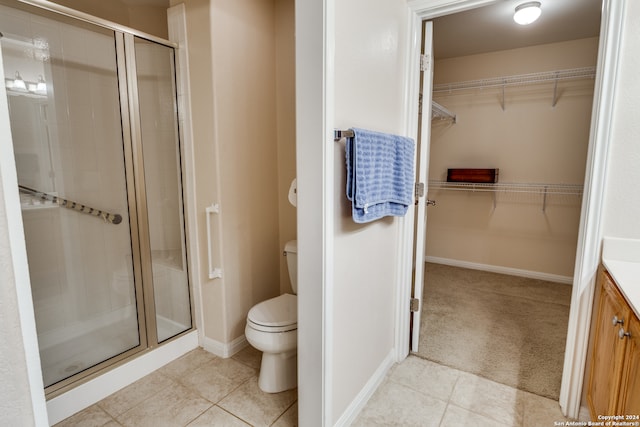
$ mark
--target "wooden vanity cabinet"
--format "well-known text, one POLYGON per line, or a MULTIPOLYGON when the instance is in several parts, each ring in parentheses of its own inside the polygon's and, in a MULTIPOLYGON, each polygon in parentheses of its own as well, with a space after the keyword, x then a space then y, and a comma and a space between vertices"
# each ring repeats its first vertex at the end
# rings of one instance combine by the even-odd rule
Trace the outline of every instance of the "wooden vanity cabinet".
MULTIPOLYGON (((627 330, 629 334, 625 339, 627 341, 626 348, 622 370, 621 389, 618 400, 617 413, 623 415, 636 415, 640 416, 640 322, 636 317, 632 315, 627 330)), ((632 421, 640 421, 637 418, 632 421)))
POLYGON ((600 300, 598 305, 596 327, 587 397, 590 413, 593 420, 597 420, 598 415, 640 415, 640 323, 630 307, 622 295, 611 277, 606 271, 602 271, 599 279, 601 284, 600 300))

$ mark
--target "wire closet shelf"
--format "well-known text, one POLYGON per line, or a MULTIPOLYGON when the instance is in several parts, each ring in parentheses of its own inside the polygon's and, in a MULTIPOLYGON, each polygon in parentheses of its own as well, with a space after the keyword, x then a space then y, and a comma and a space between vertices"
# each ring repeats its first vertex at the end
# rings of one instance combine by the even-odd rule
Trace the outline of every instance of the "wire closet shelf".
POLYGON ((583 186, 579 184, 558 184, 536 183, 469 183, 429 180, 429 190, 445 190, 492 193, 493 197, 493 207, 496 208, 497 202, 496 194, 528 194, 541 201, 541 209, 543 213, 546 212, 547 206, 549 201, 549 197, 558 196, 562 199, 567 198, 571 200, 579 199, 583 193, 583 186))
POLYGON ((483 88, 498 88, 521 85, 554 82, 577 79, 595 78, 596 72, 596 67, 583 67, 577 68, 553 71, 498 77, 458 82, 437 84, 433 88, 433 93, 440 93, 483 88))
POLYGON ((529 193, 553 195, 566 195, 581 196, 583 192, 583 186, 579 184, 558 184, 536 183, 471 183, 451 182, 435 180, 429 180, 429 189, 438 189, 458 191, 492 192, 497 193, 501 192, 508 193, 529 193))

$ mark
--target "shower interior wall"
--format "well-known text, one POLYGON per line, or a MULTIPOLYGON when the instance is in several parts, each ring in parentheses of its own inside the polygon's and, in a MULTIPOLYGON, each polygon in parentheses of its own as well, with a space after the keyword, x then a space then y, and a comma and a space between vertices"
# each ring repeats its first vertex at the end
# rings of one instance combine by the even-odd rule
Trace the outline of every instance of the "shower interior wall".
MULTIPOLYGON (((225 355, 231 354, 244 344, 244 329, 248 310, 256 303, 291 290, 282 250, 285 242, 296 237, 296 209, 287 202, 288 185, 295 176, 294 31, 293 0, 245 0, 232 2, 216 0, 194 0, 185 3, 191 95, 192 127, 199 259, 203 261, 195 277, 201 287, 204 348, 225 355), (216 267, 222 267, 222 278, 212 279, 208 278, 206 222, 205 209, 213 203, 219 203, 220 213, 212 216, 213 259, 216 267)), ((172 6, 182 3, 176 0, 172 6)))

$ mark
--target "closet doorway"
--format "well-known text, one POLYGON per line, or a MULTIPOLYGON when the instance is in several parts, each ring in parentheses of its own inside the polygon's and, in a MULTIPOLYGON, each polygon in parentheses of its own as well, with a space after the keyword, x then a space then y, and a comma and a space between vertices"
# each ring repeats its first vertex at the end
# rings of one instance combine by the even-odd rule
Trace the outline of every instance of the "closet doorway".
POLYGON ((581 198, 587 157, 600 23, 600 1, 565 1, 542 5, 543 13, 538 23, 522 28, 511 17, 519 1, 503 2, 434 19, 434 71, 428 197, 437 202, 426 214, 426 265, 417 355, 557 400, 560 388, 581 209, 581 198), (451 169, 488 169, 497 171, 496 183, 459 182, 447 172, 451 169))

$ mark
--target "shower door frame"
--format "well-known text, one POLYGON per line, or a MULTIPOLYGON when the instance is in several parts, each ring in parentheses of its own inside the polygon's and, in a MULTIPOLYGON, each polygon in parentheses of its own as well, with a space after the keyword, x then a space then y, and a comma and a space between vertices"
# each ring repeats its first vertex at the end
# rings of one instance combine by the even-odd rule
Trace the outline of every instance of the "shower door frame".
POLYGON ((135 296, 138 324, 139 345, 107 359, 70 377, 44 388, 45 394, 47 400, 60 395, 100 375, 129 361, 132 357, 148 353, 159 346, 177 339, 195 330, 196 324, 194 301, 192 267, 189 248, 190 246, 184 193, 186 180, 185 173, 184 150, 178 113, 176 116, 176 125, 179 148, 182 197, 183 222, 186 257, 187 262, 185 266, 188 280, 191 327, 159 343, 158 341, 150 242, 150 234, 148 222, 143 220, 148 217, 144 168, 144 160, 142 154, 142 135, 135 56, 135 37, 165 46, 173 49, 174 105, 178 112, 177 74, 177 44, 164 39, 44 0, 18 0, 14 1, 0 0, 1 4, 16 8, 16 2, 59 16, 86 23, 112 31, 116 50, 116 71, 119 85, 120 109, 122 129, 122 138, 129 213, 135 296))

